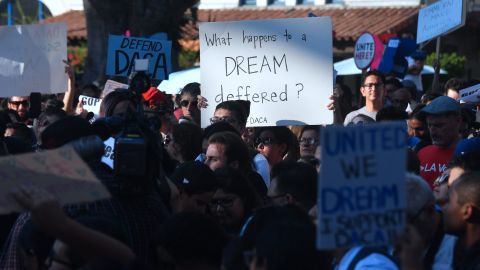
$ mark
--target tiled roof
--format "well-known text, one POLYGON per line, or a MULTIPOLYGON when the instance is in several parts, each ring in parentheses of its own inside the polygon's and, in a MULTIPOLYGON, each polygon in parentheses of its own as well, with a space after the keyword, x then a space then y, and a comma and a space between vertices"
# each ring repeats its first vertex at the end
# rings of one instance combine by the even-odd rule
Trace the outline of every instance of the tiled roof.
MULTIPOLYGON (((220 21, 229 21, 284 18, 299 18, 308 16, 309 12, 319 16, 331 16, 333 21, 333 28, 336 40, 355 40, 362 32, 367 31, 379 35, 392 32, 396 32, 416 22, 419 7, 366 8, 324 7, 298 7, 286 8, 277 7, 257 8, 239 7, 241 8, 227 9, 198 10, 197 16, 199 22, 220 21)), ((86 27, 84 13, 83 11, 71 11, 64 14, 51 18, 45 20, 46 23, 55 22, 65 22, 67 25, 69 39, 80 38, 86 39, 86 27)), ((191 22, 182 28, 183 32, 180 42, 184 47, 196 47, 195 44, 198 38, 198 24, 191 22)))
MULTIPOLYGON (((318 16, 331 16, 336 40, 355 40, 364 30, 378 35, 391 32, 395 32, 416 21, 419 7, 376 8, 360 8, 328 7, 306 7, 284 8, 275 7, 277 8, 238 8, 232 9, 198 10, 198 21, 202 22, 215 21, 225 21, 286 18, 296 18, 307 17, 310 12, 318 16)), ((194 25, 190 25, 186 30, 186 36, 195 36, 196 29, 190 29, 194 25)))
POLYGON ((57 16, 48 18, 44 20, 44 23, 55 23, 62 22, 66 23, 67 27, 67 33, 68 39, 86 39, 87 34, 86 27, 86 23, 85 16, 83 11, 76 11, 72 10, 72 11, 67 12, 57 16))

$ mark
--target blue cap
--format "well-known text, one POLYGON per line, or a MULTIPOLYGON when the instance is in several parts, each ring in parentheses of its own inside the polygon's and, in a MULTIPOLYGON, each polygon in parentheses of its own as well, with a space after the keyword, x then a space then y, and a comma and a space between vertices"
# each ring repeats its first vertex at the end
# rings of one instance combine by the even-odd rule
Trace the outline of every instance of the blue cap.
POLYGON ((434 100, 421 110, 421 112, 429 114, 441 114, 451 112, 460 112, 460 105, 456 100, 451 98, 447 96, 441 96, 434 99, 434 100))
POLYGON ((417 50, 413 52, 410 56, 412 58, 418 60, 416 59, 421 60, 425 60, 427 56, 426 52, 422 50, 417 50))
POLYGON ((456 147, 455 149, 454 156, 456 157, 464 155, 470 153, 475 152, 479 152, 480 154, 480 137, 476 137, 468 139, 463 139, 458 142, 456 147))

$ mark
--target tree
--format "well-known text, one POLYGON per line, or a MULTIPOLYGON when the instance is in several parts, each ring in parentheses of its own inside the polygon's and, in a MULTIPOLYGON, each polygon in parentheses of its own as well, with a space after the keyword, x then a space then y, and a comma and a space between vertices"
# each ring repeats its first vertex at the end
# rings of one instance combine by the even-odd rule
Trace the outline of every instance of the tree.
MULTIPOLYGON (((176 59, 176 55, 179 47, 177 41, 180 36, 180 27, 187 22, 184 16, 186 10, 198 2, 198 0, 83 0, 87 27, 88 53, 83 81, 86 83, 96 81, 103 83, 105 79, 106 61, 108 45, 108 34, 123 35, 128 29, 132 36, 144 36, 153 34, 159 32, 165 32, 173 43, 172 48, 172 59, 176 59)), ((174 70, 176 65, 175 61, 173 61, 174 70)))

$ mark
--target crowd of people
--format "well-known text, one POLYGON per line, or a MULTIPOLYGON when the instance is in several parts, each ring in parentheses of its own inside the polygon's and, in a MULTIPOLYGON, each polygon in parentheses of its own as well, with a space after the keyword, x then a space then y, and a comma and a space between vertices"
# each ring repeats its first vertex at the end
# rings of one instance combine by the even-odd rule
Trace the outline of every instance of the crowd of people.
POLYGON ((40 112, 33 114, 29 97, 16 96, 3 99, 0 114, 0 150, 2 155, 12 155, 72 146, 112 195, 109 199, 61 206, 54 194, 35 186, 23 186, 11 191, 14 200, 25 209, 25 213, 0 216, 0 269, 267 269, 480 269, 480 141, 474 106, 459 102, 458 91, 473 84, 454 77, 446 83, 444 95, 425 92, 410 81, 402 81, 371 70, 362 77, 360 92, 366 104, 354 111, 349 87, 337 84, 329 108, 334 111, 335 122, 347 125, 371 125, 383 121, 404 121, 408 152, 405 179, 407 194, 406 220, 407 226, 398 243, 383 247, 357 246, 322 252, 316 249, 317 190, 319 169, 329 170, 321 166, 320 136, 323 126, 298 126, 246 127, 251 105, 246 100, 226 101, 217 105, 207 128, 200 128, 200 112, 208 103, 201 95, 199 83, 189 83, 175 96, 165 94, 154 87, 146 88, 139 93, 120 88, 105 95, 96 85, 76 86, 69 68, 69 89, 61 98, 57 95, 43 95, 40 112), (79 94, 102 99, 99 116, 95 120, 78 99, 79 94), (110 138, 118 139, 112 154, 107 156, 104 142, 110 138), (135 143, 121 144, 130 133, 136 133, 135 143), (113 166, 105 162, 105 158, 113 159, 113 166))

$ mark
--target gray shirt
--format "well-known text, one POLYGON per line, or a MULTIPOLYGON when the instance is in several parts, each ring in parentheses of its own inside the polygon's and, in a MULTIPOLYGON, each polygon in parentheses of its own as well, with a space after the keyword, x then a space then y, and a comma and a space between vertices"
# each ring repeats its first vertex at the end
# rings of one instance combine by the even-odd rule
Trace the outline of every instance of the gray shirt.
POLYGON ((365 106, 357 110, 353 111, 348 114, 347 115, 344 121, 344 125, 347 125, 352 122, 352 119, 357 116, 361 114, 365 115, 372 118, 373 120, 377 120, 376 119, 377 112, 369 112, 367 111, 365 106))

